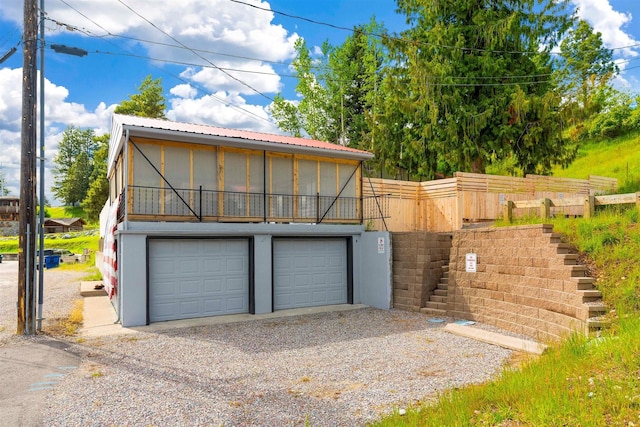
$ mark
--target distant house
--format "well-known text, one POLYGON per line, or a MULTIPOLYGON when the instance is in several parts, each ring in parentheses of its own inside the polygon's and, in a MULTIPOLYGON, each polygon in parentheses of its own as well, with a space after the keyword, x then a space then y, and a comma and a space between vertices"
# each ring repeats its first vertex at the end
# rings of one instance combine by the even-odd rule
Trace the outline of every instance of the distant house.
POLYGON ((46 218, 44 224, 44 233, 62 233, 67 232, 82 231, 86 221, 81 218, 46 218))
POLYGON ((0 196, 0 221, 19 221, 19 207, 20 201, 19 197, 7 196, 0 196))

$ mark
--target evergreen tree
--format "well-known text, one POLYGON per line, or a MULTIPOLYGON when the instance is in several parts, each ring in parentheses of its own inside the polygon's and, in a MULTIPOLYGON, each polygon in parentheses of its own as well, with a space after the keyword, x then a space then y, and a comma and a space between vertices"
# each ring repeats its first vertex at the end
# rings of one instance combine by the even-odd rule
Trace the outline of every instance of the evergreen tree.
POLYGON ((390 43, 394 58, 392 79, 405 87, 395 95, 403 117, 409 120, 401 126, 413 139, 404 141, 407 147, 402 155, 414 157, 422 175, 431 175, 436 161, 424 162, 424 155, 435 156, 453 169, 484 173, 486 162, 513 157, 523 173, 548 172, 553 163, 565 164, 575 156, 575 147, 565 144, 558 110, 562 99, 549 76, 552 71, 551 51, 571 23, 571 18, 563 13, 567 2, 523 0, 502 1, 478 0, 448 0, 433 2, 417 0, 398 0, 398 10, 405 14, 411 27, 390 43))
POLYGON ((120 114, 131 115, 143 117, 158 118, 165 118, 164 112, 166 107, 165 103, 165 99, 162 93, 163 92, 162 83, 160 78, 154 80, 151 76, 147 76, 138 88, 139 93, 131 95, 129 99, 124 101, 115 109, 115 113, 120 114))

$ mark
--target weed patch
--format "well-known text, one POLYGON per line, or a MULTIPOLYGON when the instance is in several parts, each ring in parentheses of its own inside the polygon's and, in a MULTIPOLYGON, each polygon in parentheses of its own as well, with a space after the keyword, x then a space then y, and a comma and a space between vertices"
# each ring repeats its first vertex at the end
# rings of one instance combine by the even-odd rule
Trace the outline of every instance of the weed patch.
POLYGON ((74 302, 74 307, 67 317, 51 319, 48 325, 42 330, 46 333, 57 336, 75 336, 83 320, 83 315, 84 301, 81 299, 74 302))

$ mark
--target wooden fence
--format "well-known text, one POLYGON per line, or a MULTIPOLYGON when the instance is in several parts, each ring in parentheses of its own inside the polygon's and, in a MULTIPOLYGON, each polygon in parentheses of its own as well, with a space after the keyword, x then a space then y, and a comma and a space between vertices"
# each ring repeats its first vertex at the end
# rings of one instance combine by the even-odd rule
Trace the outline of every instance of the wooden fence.
POLYGON ((541 218, 549 218, 552 214, 551 208, 556 207, 564 208, 567 207, 578 208, 582 209, 582 214, 586 219, 592 216, 596 206, 614 205, 623 204, 635 204, 640 210, 640 192, 634 193, 595 196, 591 196, 563 199, 546 199, 522 201, 507 201, 503 207, 503 217, 508 221, 513 221, 514 209, 530 209, 538 211, 541 218))
MULTIPOLYGON (((582 215, 584 211, 584 198, 615 192, 617 188, 617 180, 611 178, 591 176, 586 180, 531 175, 521 178, 457 172, 453 178, 423 182, 401 181, 373 178, 365 178, 363 186, 363 196, 385 195, 389 202, 390 218, 386 218, 386 226, 391 231, 427 231, 444 232, 458 230, 469 224, 495 220, 503 216, 505 203, 510 201, 514 202, 537 201, 533 208, 526 204, 517 204, 512 206, 512 215, 517 216, 540 208, 538 200, 545 199, 556 201, 549 206, 550 214, 560 212, 571 215, 582 215), (561 200, 580 198, 581 204, 565 204, 561 200)), ((380 220, 375 220, 366 225, 373 229, 384 229, 384 223, 380 220)))

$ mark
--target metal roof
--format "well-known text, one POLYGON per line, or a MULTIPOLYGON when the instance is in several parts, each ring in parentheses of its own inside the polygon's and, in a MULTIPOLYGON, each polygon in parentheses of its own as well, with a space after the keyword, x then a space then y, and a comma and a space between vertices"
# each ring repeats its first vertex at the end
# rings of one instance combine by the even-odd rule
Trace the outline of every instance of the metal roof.
POLYGON ((365 160, 375 157, 371 153, 323 141, 280 135, 225 128, 207 125, 176 122, 167 120, 133 116, 114 114, 112 126, 112 138, 121 139, 125 131, 129 130, 132 135, 139 134, 150 137, 171 136, 177 140, 189 136, 224 140, 220 145, 233 141, 240 146, 277 151, 289 151, 312 152, 316 154, 323 154, 329 157, 342 157, 365 160))

